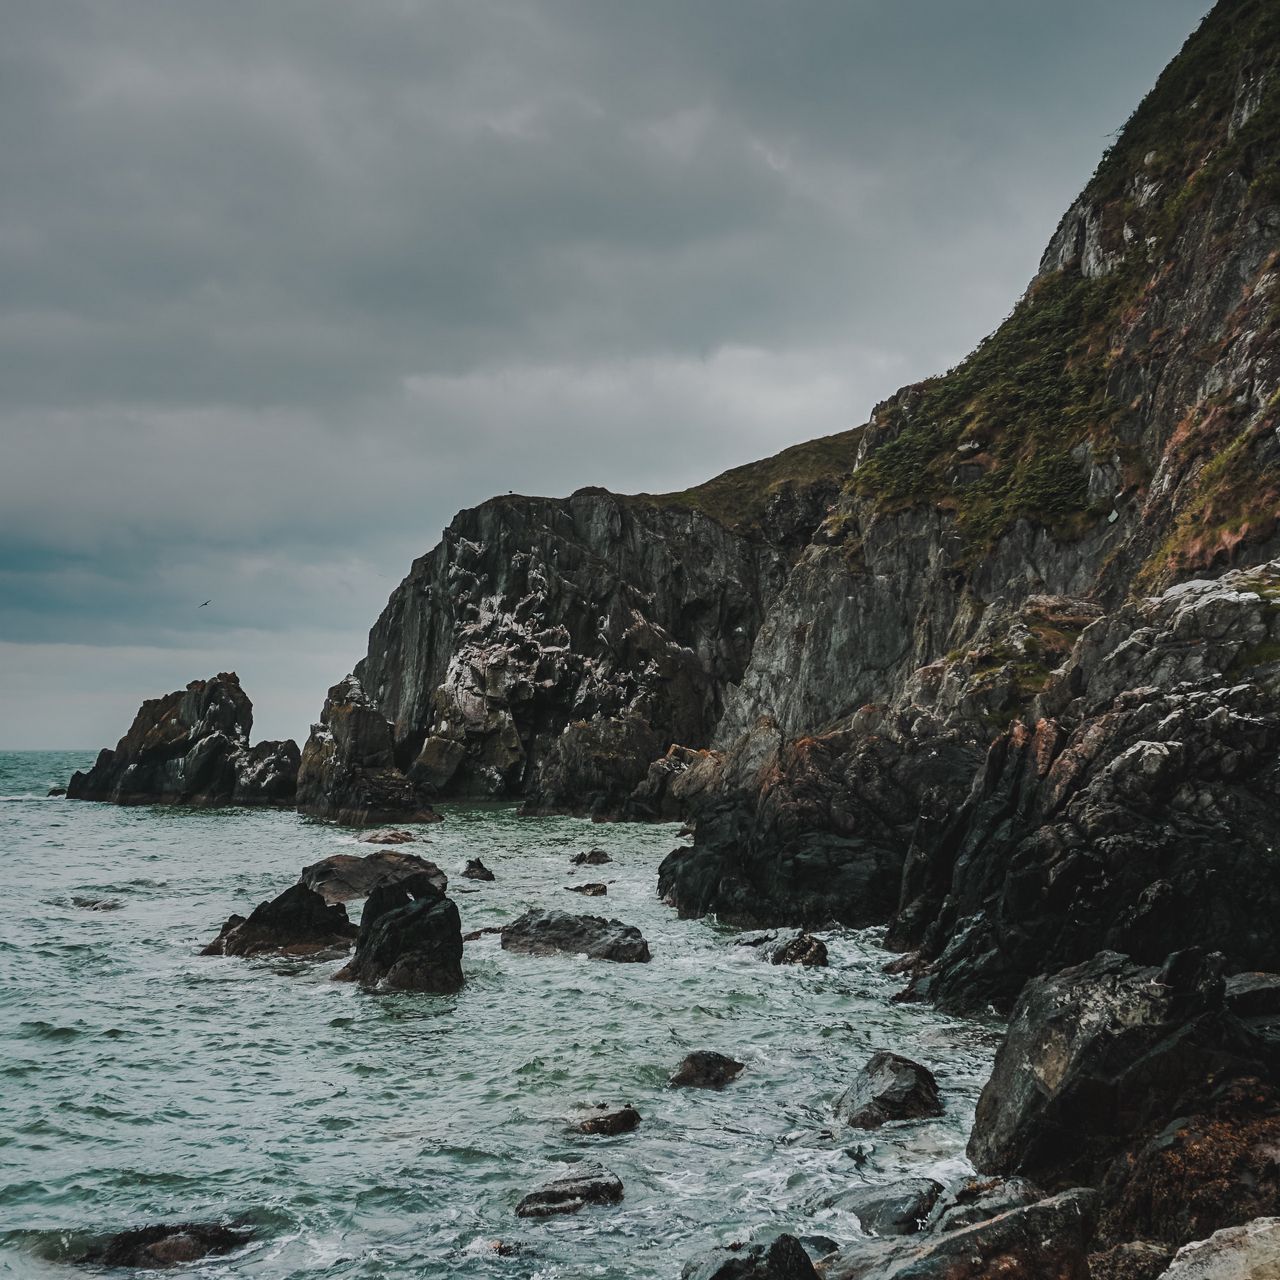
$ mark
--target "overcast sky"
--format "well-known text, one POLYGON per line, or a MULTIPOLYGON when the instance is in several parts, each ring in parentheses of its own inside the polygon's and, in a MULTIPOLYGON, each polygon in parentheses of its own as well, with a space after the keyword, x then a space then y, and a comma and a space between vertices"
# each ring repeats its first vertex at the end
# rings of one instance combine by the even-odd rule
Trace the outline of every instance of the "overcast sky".
POLYGON ((304 737, 328 687, 351 668, 388 593, 459 508, 507 490, 561 494, 594 482, 624 491, 677 489, 796 441, 858 424, 894 388, 952 365, 1011 308, 1057 222, 1116 130, 1209 6, 1206 0, 51 0, 4 0, 0 67, 0 747, 99 747, 123 733, 139 701, 227 667, 238 670, 255 704, 260 735, 304 737))

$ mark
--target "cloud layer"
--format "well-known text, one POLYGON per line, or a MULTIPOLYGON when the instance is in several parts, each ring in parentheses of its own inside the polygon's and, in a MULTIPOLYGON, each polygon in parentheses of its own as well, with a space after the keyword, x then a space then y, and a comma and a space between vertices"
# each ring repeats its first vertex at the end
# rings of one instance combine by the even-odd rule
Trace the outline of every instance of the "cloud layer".
POLYGON ((0 746, 93 746, 117 737, 138 700, 226 665, 242 671, 265 733, 295 735, 362 649, 364 632, 411 557, 429 548, 455 509, 507 489, 561 493, 590 482, 628 491, 677 489, 798 440, 851 426, 896 386, 952 364, 1010 308, 1056 222, 1115 130, 1207 8, 1206 0, 1081 0, 1069 6, 1020 0, 718 0, 604 4, 591 0, 127 0, 11 4, 0 54, 0 562, 0 746))

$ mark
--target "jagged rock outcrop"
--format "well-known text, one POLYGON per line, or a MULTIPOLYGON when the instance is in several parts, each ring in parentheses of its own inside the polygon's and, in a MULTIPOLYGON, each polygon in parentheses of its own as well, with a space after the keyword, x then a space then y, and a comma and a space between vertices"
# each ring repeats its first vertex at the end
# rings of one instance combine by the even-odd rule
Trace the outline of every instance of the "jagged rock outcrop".
POLYGON ((303 884, 295 884, 273 899, 258 905, 248 917, 233 915, 225 922, 217 937, 203 949, 202 954, 249 957, 267 954, 284 955, 305 955, 349 947, 357 932, 341 904, 328 902, 321 894, 303 884))
POLYGON ((853 464, 857 432, 848 432, 739 469, 685 494, 622 497, 591 488, 560 500, 507 495, 458 514, 433 552, 417 560, 370 633, 368 653, 348 680, 335 687, 305 753, 302 803, 309 812, 348 811, 346 770, 388 770, 410 809, 416 796, 525 796, 531 811, 622 812, 653 761, 675 743, 703 749, 716 728, 728 688, 742 677, 765 609, 853 464), (358 741, 335 730, 335 710, 352 702, 354 685, 370 712, 358 741))
POLYGON ((397 767, 393 735, 389 724, 354 676, 349 676, 330 689, 319 723, 313 726, 301 756, 297 786, 297 808, 303 813, 354 826, 377 826, 385 823, 430 822, 440 820, 429 800, 427 790, 397 767))
POLYGON ((293 804, 299 765, 299 750, 293 741, 263 741, 251 747, 252 706, 235 673, 221 673, 209 680, 194 681, 183 690, 143 702, 129 731, 113 749, 103 749, 90 771, 74 773, 67 786, 67 798, 126 804, 177 804, 208 806, 230 804, 287 806, 293 804))
POLYGON ((334 976, 335 980, 357 982, 367 990, 381 992, 411 991, 446 995, 460 990, 465 980, 462 968, 463 939, 458 909, 439 886, 439 876, 424 871, 412 876, 376 886, 369 894, 362 916, 354 953, 349 963, 334 976))

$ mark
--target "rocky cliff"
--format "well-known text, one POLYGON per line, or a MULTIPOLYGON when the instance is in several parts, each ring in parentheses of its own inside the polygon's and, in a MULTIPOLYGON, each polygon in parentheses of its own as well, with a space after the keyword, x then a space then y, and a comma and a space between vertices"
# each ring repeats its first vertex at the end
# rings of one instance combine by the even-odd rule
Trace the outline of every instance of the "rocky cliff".
POLYGON ((390 771, 410 807, 439 794, 521 795, 530 809, 696 818, 696 842, 663 865, 660 890, 682 911, 756 923, 890 924, 890 943, 917 952, 915 990, 957 1006, 1010 1005, 1027 976, 1115 946, 1154 964, 1170 934, 1226 948, 1228 968, 1280 964, 1268 917, 1280 895, 1280 870, 1266 842, 1276 816, 1277 675, 1276 572, 1280 559, 1280 10, 1262 0, 1221 0, 1131 119, 1053 235, 1037 275, 1004 324, 953 371, 892 395, 860 429, 753 464, 681 495, 620 497, 593 489, 561 501, 507 496, 462 514, 390 599, 354 679, 377 732, 338 740, 332 699, 305 753, 300 793, 307 811, 350 818, 368 801, 343 795, 344 781, 368 766, 390 771))
POLYGON ((74 773, 67 788, 67 798, 127 804, 254 805, 293 805, 300 753, 293 740, 261 742, 251 747, 252 706, 235 673, 222 673, 210 679, 194 681, 185 688, 142 704, 130 729, 113 750, 104 748, 90 771, 74 773))
POLYGON ((786 579, 790 563, 837 496, 841 476, 851 473, 858 432, 848 432, 737 470, 685 494, 624 497, 589 489, 560 500, 507 495, 458 514, 434 550, 415 563, 370 633, 369 650, 353 675, 333 690, 304 753, 299 806, 317 815, 353 820, 374 800, 351 792, 349 780, 371 769, 393 772, 407 809, 441 796, 525 797, 531 810, 620 813, 652 762, 674 743, 704 748, 722 716, 728 690, 743 677, 762 618, 786 579), (359 734, 334 733, 333 721, 356 697, 372 717, 359 734))

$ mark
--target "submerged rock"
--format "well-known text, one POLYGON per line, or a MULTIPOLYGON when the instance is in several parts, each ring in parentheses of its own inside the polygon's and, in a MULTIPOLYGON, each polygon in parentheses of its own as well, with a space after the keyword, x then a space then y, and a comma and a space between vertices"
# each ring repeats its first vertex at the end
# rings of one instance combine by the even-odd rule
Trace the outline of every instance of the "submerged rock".
POLYGON ((881 1185, 864 1185, 828 1198, 823 1205, 855 1214, 864 1232, 878 1236, 893 1236, 913 1234, 923 1230, 943 1190, 942 1184, 930 1178, 922 1177, 881 1185))
POLYGON ((489 882, 493 882, 496 878, 493 872, 479 859, 470 859, 461 875, 465 878, 489 882))
POLYGON ((182 1223, 178 1224, 160 1224, 124 1231, 110 1237, 77 1259, 79 1263, 107 1267, 166 1269, 196 1261, 204 1257, 225 1255, 249 1243, 254 1235, 251 1230, 218 1223, 182 1223))
POLYGON ((259 904, 247 918, 237 915, 229 917, 214 941, 204 948, 202 954, 248 957, 265 954, 304 955, 337 948, 347 948, 357 933, 356 926, 349 921, 344 907, 338 904, 329 905, 320 894, 302 884, 295 884, 271 901, 259 904))
POLYGON ((882 1051, 877 1053, 867 1062, 853 1082, 835 1102, 836 1115, 852 1127, 871 1129, 892 1121, 935 1117, 944 1113, 936 1082, 931 1072, 921 1065, 894 1053, 882 1051))
POLYGON ((428 873, 420 874, 374 888, 366 903, 354 954, 348 964, 334 976, 335 980, 359 982, 367 991, 405 991, 446 994, 460 990, 464 982, 462 966, 463 939, 457 906, 438 889, 437 880, 428 873))
POLYGON ((209 680, 192 682, 184 689, 143 703, 130 729, 113 750, 103 749, 90 771, 74 773, 65 792, 68 798, 121 804, 248 805, 292 805, 299 765, 298 747, 291 741, 262 742, 251 748, 252 706, 235 673, 222 673, 209 680))
POLYGON ((599 1104, 572 1122, 572 1128, 584 1134, 612 1136, 634 1130, 640 1124, 641 1116, 637 1109, 629 1104, 621 1107, 611 1107, 606 1104, 599 1104))
POLYGON ((648 962, 651 958, 648 945, 639 930, 620 921, 593 916, 575 915, 560 911, 534 909, 504 926, 501 933, 502 949, 537 955, 549 955, 555 953, 585 954, 588 958, 624 962, 648 962))
POLYGON ((775 965, 792 964, 808 967, 826 967, 828 963, 828 953, 825 944, 819 939, 806 932, 800 932, 789 940, 771 948, 767 952, 770 962, 775 965))
POLYGON ((581 1161, 523 1197, 516 1207, 517 1217, 533 1218, 576 1213, 588 1205, 616 1204, 623 1200, 624 1189, 621 1180, 613 1173, 594 1161, 581 1161))
POLYGON ((299 882, 320 893, 328 902, 344 902, 366 897, 379 885, 392 884, 416 875, 426 875, 442 894, 448 889, 447 876, 435 863, 413 854, 407 854, 394 849, 384 849, 364 856, 336 854, 303 869, 299 882))
POLYGON ((573 855, 570 859, 571 865, 602 865, 614 861, 605 850, 597 848, 573 855))
POLYGON ((712 1250, 686 1263, 681 1272, 681 1280, 817 1280, 818 1275, 805 1249, 794 1236, 784 1233, 768 1244, 736 1244, 712 1250))
POLYGON ((598 882, 590 882, 577 885, 564 886, 568 891, 577 893, 586 896, 606 896, 608 891, 606 884, 598 882))
POLYGON ((670 1077, 669 1084, 673 1087, 722 1088, 738 1076, 744 1068, 744 1064, 716 1051, 698 1050, 690 1053, 684 1058, 674 1074, 670 1077))

